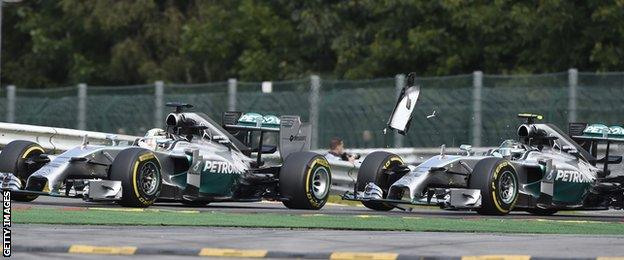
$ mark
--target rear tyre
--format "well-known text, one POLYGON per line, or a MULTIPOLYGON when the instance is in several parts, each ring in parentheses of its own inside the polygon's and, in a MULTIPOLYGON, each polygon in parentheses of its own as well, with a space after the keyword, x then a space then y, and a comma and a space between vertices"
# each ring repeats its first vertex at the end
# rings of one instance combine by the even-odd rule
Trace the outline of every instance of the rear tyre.
POLYGON ((487 158, 478 162, 475 166, 469 180, 469 189, 481 189, 482 201, 481 208, 477 209, 478 213, 484 215, 506 215, 512 210, 518 197, 518 180, 516 171, 509 161, 498 158, 487 158))
POLYGON ((541 216, 548 216, 556 214, 558 211, 559 210, 551 209, 532 208, 531 209, 527 209, 526 211, 531 214, 541 216))
MULTIPOLYGON (((397 155, 390 153, 381 151, 377 151, 367 155, 359 169, 356 184, 356 191, 363 191, 368 183, 373 183, 383 190, 383 199, 387 198, 389 187, 397 180, 396 176, 392 176, 386 173, 387 170, 403 164, 402 159, 397 155)), ((387 211, 392 210, 394 206, 383 202, 367 201, 362 201, 362 204, 367 208, 379 211, 387 211)))
POLYGON ((159 195, 161 187, 161 167, 159 162, 154 153, 146 149, 140 148, 129 148, 120 152, 115 158, 111 166, 110 175, 110 180, 121 181, 122 185, 122 198, 119 204, 128 207, 147 207, 153 204, 159 195))
MULTIPOLYGON (((44 153, 44 149, 36 143, 28 141, 19 140, 11 142, 5 146, 0 154, 0 172, 12 173, 18 178, 19 178, 22 184, 22 188, 23 190, 30 175, 39 169, 43 165, 30 164, 32 165, 27 164, 28 160, 39 156, 44 153)), ((38 195, 12 194, 11 198, 16 201, 28 202, 36 199, 38 195)))
POLYGON ((282 202, 285 206, 291 209, 304 209, 317 210, 322 208, 328 200, 331 184, 331 172, 329 164, 324 156, 310 152, 298 152, 289 155, 285 160, 280 171, 279 182, 279 189, 282 196, 287 199, 282 202))

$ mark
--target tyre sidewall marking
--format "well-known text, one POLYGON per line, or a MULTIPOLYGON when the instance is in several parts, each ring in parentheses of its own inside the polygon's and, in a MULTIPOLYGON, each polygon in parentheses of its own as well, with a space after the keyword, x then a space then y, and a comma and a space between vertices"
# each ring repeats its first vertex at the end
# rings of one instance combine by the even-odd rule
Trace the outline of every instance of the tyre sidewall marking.
MULTIPOLYGON (((21 158, 24 159, 28 158, 29 155, 34 151, 41 151, 41 153, 45 153, 44 149, 38 146, 31 146, 24 152, 21 158)), ((36 195, 25 195, 25 197, 29 199, 39 197, 36 195)), ((24 185, 24 190, 27 180, 28 179, 24 180, 23 179, 24 185)), ((48 187, 46 182, 46 186, 45 184, 44 189, 45 191, 45 187, 48 187)), ((19 177, 18 178, 19 180, 19 177)))
MULTIPOLYGON (((392 164, 392 162, 399 162, 399 164, 404 164, 403 160, 399 157, 395 155, 392 155, 391 157, 386 160, 382 169, 385 170, 389 169, 389 168, 392 164)), ((394 206, 384 202, 381 203, 384 205, 390 207, 394 207, 394 206)), ((379 181, 378 180, 376 175, 375 182, 379 181)), ((387 193, 384 197, 384 200, 387 196, 387 193)))
MULTIPOLYGON (((499 197, 497 193, 497 186, 499 174, 505 167, 510 167, 513 173, 515 173, 515 169, 511 163, 505 161, 499 164, 498 164, 494 172, 490 181, 491 190, 492 196, 495 206, 500 212, 504 213, 508 213, 511 209, 515 203, 517 199, 517 191, 514 195, 514 200, 509 204, 505 204, 501 201, 499 203, 499 197), (501 204, 508 206, 508 209, 502 209, 501 204)), ((512 175, 517 185, 517 177, 513 174, 512 175)), ((516 184, 516 190, 517 186, 516 184)))
MULTIPOLYGON (((396 156, 391 156, 390 158, 386 159, 386 160, 381 170, 385 170, 389 169, 393 162, 399 162, 399 164, 404 164, 404 163, 400 157, 396 156)), ((381 181, 376 178, 381 177, 381 174, 377 174, 377 172, 374 180, 376 185, 381 181)))
MULTIPOLYGON (((137 175, 139 163, 139 161, 136 161, 133 168, 133 178, 132 176, 133 185, 134 189, 133 189, 137 199, 141 200, 142 197, 140 195, 138 190, 137 179, 137 175)), ((141 202, 143 202, 142 200, 141 202)))
POLYGON ((312 205, 314 207, 320 207, 323 202, 324 201, 320 201, 313 196, 310 192, 310 181, 311 175, 317 167, 316 168, 317 164, 320 167, 325 167, 328 173, 330 173, 329 180, 330 181, 329 186, 331 186, 331 173, 330 169, 329 164, 325 159, 321 158, 315 158, 310 165, 307 172, 305 186, 306 196, 308 200, 312 205))
MULTIPOLYGON (((23 160, 27 159, 32 152, 36 151, 40 151, 43 153, 45 152, 41 147, 37 146, 32 146, 27 149, 24 152, 21 157, 16 163, 19 163, 22 159, 23 160)), ((18 171, 21 168, 19 164, 17 166, 18 171)), ((28 180, 26 179, 27 180, 22 180, 25 182, 28 180)), ((18 178, 17 173, 15 173, 18 178)), ((26 168, 28 168, 27 166, 26 168)), ((23 168, 22 170, 24 170, 23 168)))
MULTIPOLYGON (((140 155, 137 161, 135 163, 133 169, 133 174, 132 178, 133 184, 133 189, 137 199, 143 204, 145 205, 149 205, 153 202, 149 199, 145 198, 146 197, 141 194, 143 193, 139 191, 137 183, 137 178, 139 166, 141 162, 149 160, 154 159, 158 162, 158 161, 155 156, 151 153, 140 155)), ((160 170, 158 166, 159 164, 156 167, 158 171, 158 175, 160 178, 160 170)), ((157 197, 158 195, 158 191, 154 196, 157 197)), ((160 186, 160 183, 157 185, 160 186)))
POLYGON ((392 163, 392 162, 397 161, 401 164, 403 164, 403 162, 401 158, 397 156, 393 156, 386 160, 386 162, 384 164, 383 169, 388 169, 392 163))
POLYGON ((22 159, 26 159, 31 152, 37 150, 41 151, 43 153, 45 152, 41 147, 37 146, 33 146, 29 148, 23 153, 22 158, 22 159))
POLYGON ((155 156, 153 153, 145 153, 147 154, 140 155, 139 158, 139 162, 145 161, 156 157, 155 156))

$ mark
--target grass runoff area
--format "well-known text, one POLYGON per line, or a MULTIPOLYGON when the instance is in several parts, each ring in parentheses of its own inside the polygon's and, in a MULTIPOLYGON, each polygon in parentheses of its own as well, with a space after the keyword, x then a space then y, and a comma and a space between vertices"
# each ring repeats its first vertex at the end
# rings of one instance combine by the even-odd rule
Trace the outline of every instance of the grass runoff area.
POLYGON ((261 213, 247 214, 212 212, 161 210, 155 209, 95 208, 75 210, 48 208, 28 208, 15 210, 12 216, 14 223, 25 224, 29 223, 46 224, 122 225, 173 226, 247 227, 354 230, 403 231, 462 232, 519 233, 570 234, 607 234, 620 235, 624 234, 624 223, 611 222, 540 220, 524 220, 497 218, 456 219, 400 216, 358 215, 326 215, 321 212, 306 214, 283 214, 261 213))

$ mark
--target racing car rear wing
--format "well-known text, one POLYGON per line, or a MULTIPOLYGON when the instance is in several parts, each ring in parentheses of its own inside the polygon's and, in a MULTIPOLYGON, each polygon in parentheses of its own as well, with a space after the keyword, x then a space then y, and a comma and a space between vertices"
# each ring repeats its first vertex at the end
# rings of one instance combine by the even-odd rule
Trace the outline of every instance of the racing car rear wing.
MULTIPOLYGON (((223 113, 222 122, 223 127, 227 130, 250 132, 260 132, 258 148, 258 154, 257 163, 261 164, 261 155, 263 150, 263 137, 265 132, 275 132, 279 133, 279 143, 278 147, 280 152, 280 157, 283 159, 295 152, 310 150, 311 142, 311 126, 307 123, 302 123, 299 116, 293 116, 287 115, 279 117, 271 115, 265 116, 255 113, 246 113, 229 111, 223 113)), ((248 137, 246 141, 249 145, 250 141, 248 137)))
POLYGON ((581 145, 585 150, 589 151, 592 156, 597 157, 597 148, 599 143, 606 143, 605 157, 596 161, 603 164, 603 172, 600 174, 604 177, 609 174, 608 165, 611 164, 618 164, 622 162, 622 156, 610 156, 610 143, 624 143, 624 128, 617 126, 608 127, 602 124, 595 124, 589 125, 586 123, 569 123, 569 134, 572 138, 575 141, 581 145))
POLYGON ((275 116, 263 116, 257 113, 244 113, 236 111, 229 111, 223 113, 222 118, 222 124, 225 129, 232 130, 251 131, 274 132, 279 132, 280 119, 275 116))
POLYGON ((614 126, 608 127, 602 124, 594 124, 590 125, 586 123, 569 123, 569 134, 574 140, 585 141, 589 141, 611 143, 624 143, 624 128, 618 126, 614 126))

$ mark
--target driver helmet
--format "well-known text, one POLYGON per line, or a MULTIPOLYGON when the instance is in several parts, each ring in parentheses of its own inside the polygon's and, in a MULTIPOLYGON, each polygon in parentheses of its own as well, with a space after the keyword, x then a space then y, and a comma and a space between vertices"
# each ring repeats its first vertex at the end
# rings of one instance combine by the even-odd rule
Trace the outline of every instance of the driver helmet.
POLYGON ((492 150, 492 155, 495 156, 500 157, 515 156, 520 155, 526 151, 526 149, 524 145, 520 142, 515 140, 504 140, 498 148, 493 151, 492 150))
POLYGON ((158 128, 154 128, 147 131, 144 137, 148 138, 151 137, 165 137, 166 135, 166 134, 165 130, 158 128))
POLYGON ((158 128, 154 128, 149 130, 148 130, 145 135, 140 141, 139 139, 138 145, 143 148, 155 150, 158 144, 158 140, 161 140, 166 139, 166 132, 162 129, 158 128))

